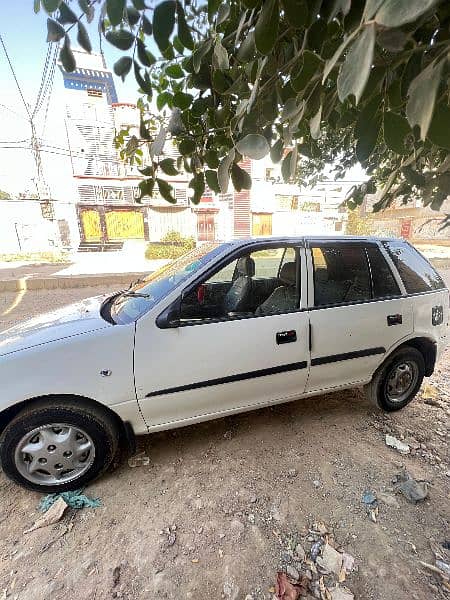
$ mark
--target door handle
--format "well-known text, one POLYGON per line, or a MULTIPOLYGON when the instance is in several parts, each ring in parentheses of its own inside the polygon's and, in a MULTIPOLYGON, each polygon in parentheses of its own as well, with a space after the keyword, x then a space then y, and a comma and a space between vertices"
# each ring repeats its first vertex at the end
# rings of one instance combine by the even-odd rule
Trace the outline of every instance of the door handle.
POLYGON ((388 315, 387 318, 387 322, 388 326, 390 326, 402 324, 402 315, 400 314, 395 314, 393 315, 388 315))
POLYGON ((291 330, 287 331, 277 332, 276 337, 276 341, 278 345, 287 343, 296 342, 297 340, 297 335, 295 330, 291 330))

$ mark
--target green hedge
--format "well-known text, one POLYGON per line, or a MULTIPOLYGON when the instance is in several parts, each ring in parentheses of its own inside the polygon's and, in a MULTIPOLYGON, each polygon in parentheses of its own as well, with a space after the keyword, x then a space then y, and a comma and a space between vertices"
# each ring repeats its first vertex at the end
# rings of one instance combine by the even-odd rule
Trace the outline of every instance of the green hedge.
POLYGON ((145 254, 146 259, 176 259, 195 247, 196 243, 193 237, 184 237, 178 232, 174 231, 170 231, 162 238, 161 242, 157 242, 149 243, 146 249, 145 254))

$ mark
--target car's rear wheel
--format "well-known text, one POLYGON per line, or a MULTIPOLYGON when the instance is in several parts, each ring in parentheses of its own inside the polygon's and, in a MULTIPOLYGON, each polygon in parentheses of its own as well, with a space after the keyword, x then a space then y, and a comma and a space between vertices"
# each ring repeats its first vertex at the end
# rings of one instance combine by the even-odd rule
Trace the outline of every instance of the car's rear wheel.
POLYGON ((375 374, 370 384, 365 387, 366 394, 370 400, 380 408, 389 412, 398 410, 404 407, 414 398, 421 386, 425 372, 425 364, 423 356, 416 348, 405 346, 394 352, 375 374))
POLYGON ((23 409, 5 428, 0 439, 0 460, 4 473, 11 479, 26 488, 45 493, 59 492, 81 488, 105 471, 112 461, 117 451, 119 436, 118 425, 115 418, 105 410, 82 400, 60 400, 41 400, 23 409))

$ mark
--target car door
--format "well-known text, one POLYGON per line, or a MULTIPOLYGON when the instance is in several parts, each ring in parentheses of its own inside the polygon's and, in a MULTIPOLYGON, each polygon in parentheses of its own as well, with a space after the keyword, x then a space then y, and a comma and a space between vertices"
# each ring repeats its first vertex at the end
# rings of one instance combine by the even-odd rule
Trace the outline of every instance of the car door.
MULTIPOLYGON (((305 387, 309 365, 308 332, 308 314, 302 305, 306 303, 306 284, 302 285, 299 272, 305 272, 305 253, 300 248, 271 245, 268 249, 270 256, 261 255, 265 247, 252 248, 260 253, 260 264, 253 271, 252 280, 259 272, 258 282, 265 274, 268 279, 290 269, 282 266, 288 252, 295 265, 294 285, 295 304, 291 306, 284 305, 277 311, 258 314, 258 307, 252 306, 250 297, 247 312, 223 314, 205 318, 205 306, 200 306, 197 316, 193 310, 196 297, 200 304, 205 302, 208 294, 196 292, 222 282, 235 271, 235 262, 241 257, 234 254, 222 269, 190 283, 182 296, 179 327, 159 328, 154 318, 142 318, 137 322, 135 352, 135 373, 136 391, 142 412, 149 428, 160 428, 179 425, 238 411, 302 394, 305 387), (189 299, 190 305, 186 316, 183 303, 189 299), (274 261, 274 249, 278 249, 278 262, 274 261)), ((283 291, 283 283, 280 279, 278 295, 283 291)), ((252 256, 252 251, 247 249, 243 254, 252 256)))
POLYGON ((391 271, 389 259, 377 243, 344 241, 309 242, 308 257, 310 279, 311 368, 306 391, 324 390, 368 381, 390 348, 413 331, 413 318, 411 301, 403 295, 404 290, 401 281, 391 271))

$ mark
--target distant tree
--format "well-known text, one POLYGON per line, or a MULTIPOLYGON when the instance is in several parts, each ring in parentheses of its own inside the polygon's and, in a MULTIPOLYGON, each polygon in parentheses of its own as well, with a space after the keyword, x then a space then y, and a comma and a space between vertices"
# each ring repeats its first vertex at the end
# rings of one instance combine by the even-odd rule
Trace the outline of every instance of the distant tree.
POLYGON ((0 200, 6 200, 11 199, 11 195, 7 192, 2 190, 0 190, 0 200))
POLYGON ((114 72, 123 79, 132 71, 143 96, 138 103, 142 117, 139 137, 131 137, 126 143, 126 154, 140 162, 142 144, 150 144, 151 164, 141 165, 145 180, 140 185, 142 196, 151 195, 155 184, 165 199, 175 203, 173 191, 163 175, 173 176, 182 166, 191 176, 194 203, 199 201, 207 184, 213 191, 227 192, 230 177, 236 190, 251 187, 251 177, 238 165, 244 155, 257 160, 269 154, 274 162, 282 161, 283 179, 303 182, 316 178, 327 164, 333 164, 338 177, 359 161, 370 177, 367 182, 352 189, 347 204, 352 208, 361 204, 365 193, 378 193, 375 211, 388 207, 396 197, 406 200, 416 196, 436 211, 450 192, 450 108, 449 104, 450 0, 226 0, 157 0, 148 7, 146 0, 33 0, 36 12, 42 7, 49 13, 47 41, 62 43, 60 59, 67 72, 76 68, 70 37, 76 30, 78 43, 89 53, 92 47, 83 20, 91 22, 97 13, 101 35, 124 54, 114 65, 114 72), (159 111, 170 108, 171 120, 155 130, 147 115, 154 100, 159 111), (182 158, 159 160, 167 135, 175 138, 182 158), (149 43, 159 48, 159 57, 151 54, 149 43))

